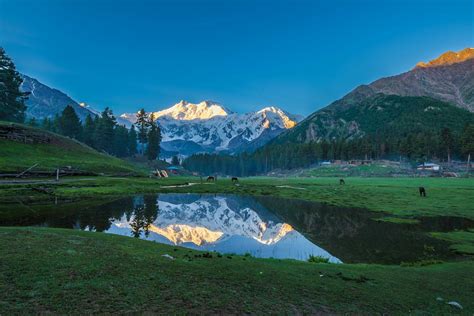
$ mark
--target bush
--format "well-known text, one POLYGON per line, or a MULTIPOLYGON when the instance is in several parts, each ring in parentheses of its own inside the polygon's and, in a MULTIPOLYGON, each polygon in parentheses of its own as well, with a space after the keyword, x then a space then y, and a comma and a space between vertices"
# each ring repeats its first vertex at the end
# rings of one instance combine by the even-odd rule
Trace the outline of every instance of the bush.
POLYGON ((318 256, 310 255, 307 261, 313 263, 329 263, 329 258, 323 257, 322 256, 318 256))

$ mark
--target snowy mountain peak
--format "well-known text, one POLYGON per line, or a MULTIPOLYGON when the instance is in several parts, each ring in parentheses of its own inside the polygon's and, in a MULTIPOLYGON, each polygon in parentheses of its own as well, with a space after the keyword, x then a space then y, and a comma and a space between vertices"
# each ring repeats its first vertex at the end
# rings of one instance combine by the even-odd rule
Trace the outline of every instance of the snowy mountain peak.
POLYGON ((277 107, 273 106, 268 106, 270 107, 266 107, 258 111, 260 113, 266 112, 279 113, 284 113, 284 111, 277 107))
POLYGON ((218 116, 226 116, 232 113, 232 112, 228 110, 218 103, 209 100, 203 101, 197 104, 188 102, 182 99, 180 102, 169 108, 153 113, 155 118, 166 117, 178 120, 197 120, 195 119, 206 120, 218 116))
MULTIPOLYGON (((200 152, 217 152, 221 151, 236 152, 254 150, 263 145, 286 129, 294 127, 303 118, 297 115, 293 115, 275 106, 268 106, 258 111, 242 114, 233 112, 216 102, 209 100, 194 104, 183 100, 169 108, 153 113, 161 129, 162 137, 161 147, 167 152, 180 154, 184 156, 200 152)), ((137 115, 133 113, 125 113, 119 117, 134 124, 137 115)))
POLYGON ((290 114, 279 108, 274 106, 270 106, 262 109, 256 112, 258 115, 262 115, 266 119, 272 122, 276 122, 280 128, 288 129, 293 127, 301 120, 300 118, 290 114))

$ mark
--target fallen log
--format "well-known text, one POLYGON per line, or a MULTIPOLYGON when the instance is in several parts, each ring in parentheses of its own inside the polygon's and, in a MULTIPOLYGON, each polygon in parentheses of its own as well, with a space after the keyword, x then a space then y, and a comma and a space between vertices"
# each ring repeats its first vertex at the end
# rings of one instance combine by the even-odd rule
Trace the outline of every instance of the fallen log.
POLYGON ((35 191, 46 194, 51 195, 53 195, 54 191, 54 190, 50 188, 38 187, 31 187, 32 190, 35 191))
POLYGON ((23 176, 23 175, 37 166, 38 166, 38 163, 35 164, 22 172, 17 175, 16 177, 20 177, 23 176))
MULTIPOLYGON (((21 178, 38 177, 56 177, 56 168, 55 170, 47 171, 42 170, 30 171, 25 174, 21 176, 21 178)), ((77 170, 67 171, 61 171, 60 169, 59 176, 97 176, 97 173, 90 172, 77 170)), ((4 173, 0 173, 0 178, 19 178, 17 173, 13 173, 8 172, 4 173)))

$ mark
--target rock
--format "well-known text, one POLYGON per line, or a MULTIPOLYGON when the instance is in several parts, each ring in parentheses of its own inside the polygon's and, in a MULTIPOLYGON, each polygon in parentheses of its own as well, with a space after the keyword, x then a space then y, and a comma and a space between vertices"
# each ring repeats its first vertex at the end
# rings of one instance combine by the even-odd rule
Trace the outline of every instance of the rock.
POLYGON ((175 260, 175 258, 168 254, 165 254, 161 256, 167 258, 171 260, 175 260))
POLYGON ((436 300, 439 301, 444 301, 444 299, 440 297, 437 297, 436 300))
POLYGON ((460 309, 463 309, 462 305, 457 302, 453 301, 448 302, 447 304, 460 309))

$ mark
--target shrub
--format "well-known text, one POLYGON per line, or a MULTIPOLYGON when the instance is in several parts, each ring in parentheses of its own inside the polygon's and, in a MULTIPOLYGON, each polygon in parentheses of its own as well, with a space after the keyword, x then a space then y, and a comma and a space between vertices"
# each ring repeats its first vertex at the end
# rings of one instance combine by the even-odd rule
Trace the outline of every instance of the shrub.
POLYGON ((325 257, 319 256, 310 255, 307 261, 313 263, 329 263, 329 258, 325 257))

